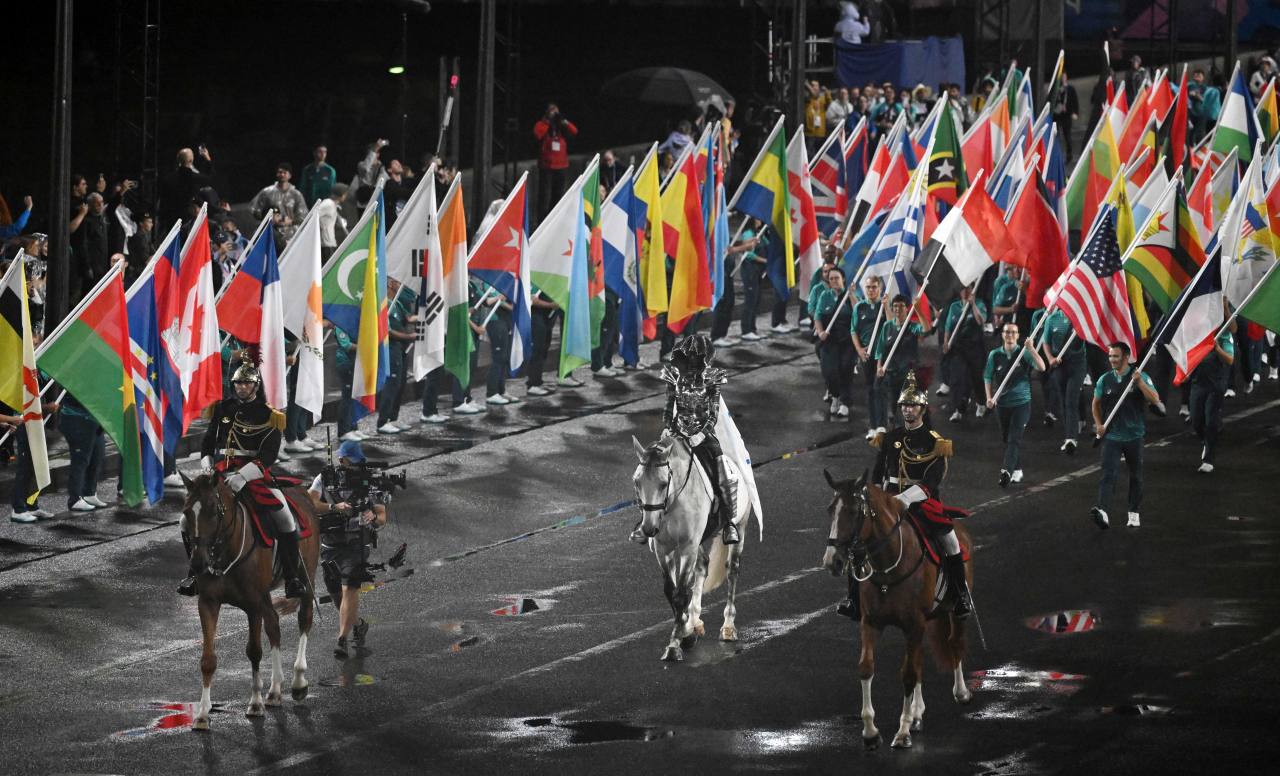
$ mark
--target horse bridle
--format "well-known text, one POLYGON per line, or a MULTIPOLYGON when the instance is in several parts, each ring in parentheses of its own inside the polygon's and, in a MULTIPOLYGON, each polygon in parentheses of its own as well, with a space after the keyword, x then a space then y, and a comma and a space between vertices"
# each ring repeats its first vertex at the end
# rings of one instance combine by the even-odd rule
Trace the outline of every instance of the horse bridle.
MULTIPOLYGON (((211 561, 219 556, 224 542, 229 541, 230 534, 234 532, 234 519, 228 530, 222 530, 227 520, 227 512, 225 504, 217 489, 217 484, 222 481, 221 474, 215 470, 216 478, 212 492, 217 514, 217 528, 208 542, 208 554, 211 561)), ((207 573, 216 578, 224 576, 232 571, 247 557, 246 548, 252 546, 248 534, 248 520, 246 516, 242 520, 242 537, 240 549, 235 558, 221 571, 212 567, 207 568, 207 573)), ((205 543, 203 538, 198 533, 198 516, 193 521, 195 529, 191 538, 193 550, 205 543)))
POLYGON ((669 507, 671 503, 683 490, 687 485, 691 477, 694 461, 693 450, 689 450, 689 462, 683 484, 673 494, 671 490, 672 478, 670 474, 671 469, 669 458, 662 463, 662 467, 668 470, 667 492, 662 504, 647 504, 640 501, 639 506, 642 512, 665 512, 669 507))
MULTIPOLYGON (((849 554, 848 573, 858 582, 863 582, 878 574, 885 575, 897 568, 900 564, 904 555, 905 545, 900 536, 903 518, 900 514, 893 527, 884 536, 865 543, 860 538, 861 530, 870 517, 869 490, 865 485, 858 497, 858 516, 849 540, 841 541, 829 536, 827 546, 845 550, 849 554), (874 567, 871 557, 891 541, 895 534, 899 534, 899 553, 894 563, 885 569, 879 570, 874 567), (857 571, 860 568, 868 569, 866 576, 859 577, 857 571)), ((910 577, 915 572, 914 567, 909 573, 897 579, 882 585, 882 592, 910 577)))

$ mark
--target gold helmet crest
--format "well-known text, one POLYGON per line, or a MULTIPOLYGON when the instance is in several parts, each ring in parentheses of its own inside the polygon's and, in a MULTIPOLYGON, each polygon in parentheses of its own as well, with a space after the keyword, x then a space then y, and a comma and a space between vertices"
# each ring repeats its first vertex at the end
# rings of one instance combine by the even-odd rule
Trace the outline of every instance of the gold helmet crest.
POLYGON ((260 372, 250 359, 246 356, 242 360, 241 364, 232 375, 230 383, 254 383, 261 387, 262 381, 260 372))
POLYGON ((914 370, 910 370, 904 382, 903 390, 898 398, 898 403, 904 405, 918 405, 928 407, 929 403, 927 390, 918 388, 917 381, 914 370))

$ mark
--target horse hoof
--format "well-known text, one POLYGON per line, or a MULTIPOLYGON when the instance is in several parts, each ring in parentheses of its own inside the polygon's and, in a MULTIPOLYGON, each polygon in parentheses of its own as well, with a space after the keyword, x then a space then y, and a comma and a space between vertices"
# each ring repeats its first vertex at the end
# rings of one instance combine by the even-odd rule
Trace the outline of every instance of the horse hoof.
POLYGON ((727 642, 736 642, 738 639, 738 632, 735 626, 724 626, 721 630, 721 640, 727 642))
POLYGON ((894 740, 891 745, 894 748, 911 748, 913 744, 910 734, 899 734, 894 740))
POLYGON ((192 726, 192 731, 204 731, 209 729, 209 720, 207 719, 196 719, 192 726))
POLYGON ((863 738, 864 748, 869 751, 878 749, 882 741, 881 735, 877 733, 873 738, 863 738))
POLYGON ((663 654, 662 661, 667 662, 681 662, 683 659, 683 652, 681 648, 673 647, 668 647, 663 654))
POLYGON ((698 634, 695 633, 685 637, 680 641, 680 647, 682 650, 694 648, 698 640, 698 634))
POLYGON ((269 707, 281 707, 283 702, 282 698, 282 694, 278 693, 268 694, 264 704, 269 707))
POLYGON ((923 725, 922 718, 917 718, 912 721, 910 728, 913 733, 917 733, 922 731, 923 725))
POLYGON ((294 701, 300 701, 305 699, 308 694, 308 686, 303 686, 301 687, 295 687, 291 689, 291 694, 294 701))
POLYGON ((696 636, 701 637, 705 635, 705 626, 703 622, 698 622, 695 627, 696 636))
POLYGON ((262 716, 264 713, 264 708, 261 704, 256 706, 252 705, 245 711, 245 716, 252 717, 262 716))
POLYGON ((972 701, 973 695, 971 692, 966 691, 963 695, 955 695, 955 699, 959 705, 966 705, 972 701))

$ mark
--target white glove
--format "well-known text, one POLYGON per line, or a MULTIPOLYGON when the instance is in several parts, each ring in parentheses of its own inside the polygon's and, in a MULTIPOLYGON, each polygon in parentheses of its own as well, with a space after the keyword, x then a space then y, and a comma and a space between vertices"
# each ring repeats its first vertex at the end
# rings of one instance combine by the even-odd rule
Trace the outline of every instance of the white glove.
POLYGON ((204 456, 201 460, 201 465, 204 469, 208 471, 212 471, 215 467, 214 459, 210 456, 204 456))
POLYGON ((234 493, 238 493, 248 482, 247 478, 240 472, 236 472, 226 478, 225 483, 231 488, 234 493))
POLYGON ((930 497, 920 485, 915 485, 906 491, 893 497, 898 501, 905 506, 909 506, 914 503, 926 500, 930 497))

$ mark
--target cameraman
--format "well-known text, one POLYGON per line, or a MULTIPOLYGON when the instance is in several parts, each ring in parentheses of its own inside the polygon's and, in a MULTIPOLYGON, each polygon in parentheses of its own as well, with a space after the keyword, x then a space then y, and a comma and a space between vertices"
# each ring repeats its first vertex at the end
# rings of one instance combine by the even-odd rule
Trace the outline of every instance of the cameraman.
MULTIPOLYGON (((326 585, 340 614, 340 633, 334 653, 337 658, 348 658, 348 634, 354 632, 355 646, 362 645, 369 625, 358 617, 358 602, 359 590, 363 583, 372 579, 367 570, 372 527, 385 525, 386 519, 385 506, 377 503, 359 513, 347 501, 353 497, 361 495, 352 488, 326 488, 322 474, 316 476, 308 492, 318 511, 327 504, 329 513, 341 513, 358 520, 346 520, 343 530, 325 531, 321 538, 321 561, 326 585), (330 571, 336 565, 337 575, 330 571)), ((357 470, 366 460, 358 441, 345 441, 338 449, 338 472, 357 470)))
POLYGON ((538 203, 538 221, 544 219, 554 204, 559 201, 564 189, 568 164, 567 138, 575 137, 579 131, 573 123, 564 118, 555 104, 549 104, 542 118, 535 124, 534 133, 539 142, 538 203))

